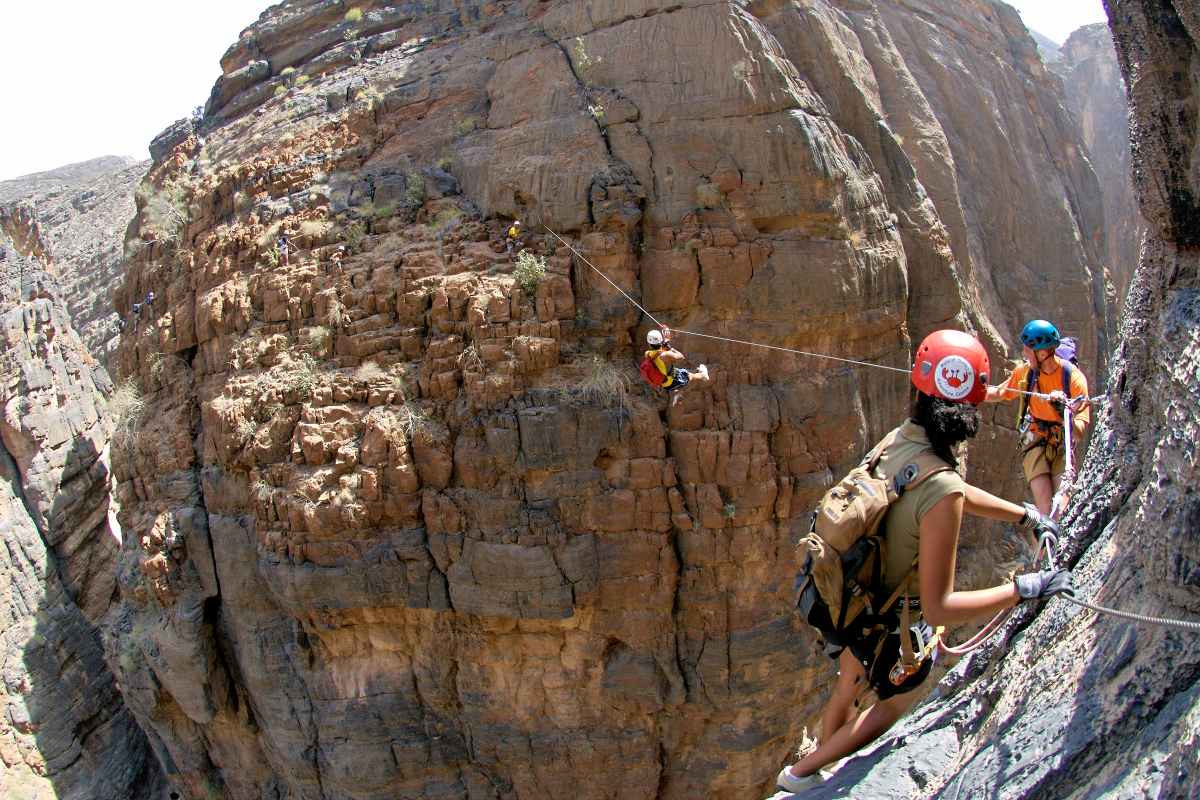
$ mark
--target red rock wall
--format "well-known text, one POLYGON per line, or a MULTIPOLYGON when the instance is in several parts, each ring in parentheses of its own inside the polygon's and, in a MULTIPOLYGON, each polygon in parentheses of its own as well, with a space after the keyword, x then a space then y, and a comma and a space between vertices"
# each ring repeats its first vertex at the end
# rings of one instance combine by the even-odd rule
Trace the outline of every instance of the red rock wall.
MULTIPOLYGON (((746 797, 795 744, 828 670, 789 611, 793 544, 815 499, 907 405, 904 376, 681 335, 679 345, 714 374, 711 386, 689 388, 674 408, 640 384, 634 368, 648 320, 543 227, 565 234, 593 264, 674 327, 905 367, 914 333, 952 319, 983 328, 995 343, 1013 322, 984 293, 987 245, 958 247, 941 199, 925 191, 921 171, 948 153, 910 156, 875 91, 809 77, 798 49, 851 36, 859 21, 833 6, 779 13, 730 5, 365 5, 358 21, 315 1, 274 7, 229 50, 200 130, 182 122, 157 139, 132 230, 138 250, 116 304, 128 322, 117 359, 151 400, 141 428, 113 443, 123 526, 121 641, 138 656, 119 666, 128 701, 188 792, 358 797, 746 797), (526 224, 522 247, 545 258, 546 275, 526 293, 500 237, 514 215, 526 224), (286 265, 273 245, 283 230, 292 232, 286 265)), ((1079 283, 1087 257, 1068 233, 1038 232, 1073 255, 1063 273, 1079 283)), ((966 240, 977 217, 957 208, 966 240)))

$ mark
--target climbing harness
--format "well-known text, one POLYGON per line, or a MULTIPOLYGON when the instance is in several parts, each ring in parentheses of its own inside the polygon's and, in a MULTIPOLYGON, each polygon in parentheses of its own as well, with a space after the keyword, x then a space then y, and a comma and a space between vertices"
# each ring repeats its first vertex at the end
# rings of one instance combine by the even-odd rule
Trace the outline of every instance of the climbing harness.
MULTIPOLYGON (((674 332, 697 337, 800 355, 902 373, 909 376, 911 370, 870 362, 675 328, 674 332)), ((1075 475, 1071 446, 1071 402, 1064 408, 1063 421, 1065 456, 1065 467, 1060 487, 1052 502, 1051 517, 1057 519, 1064 509, 1075 475)), ((1089 603, 1064 594, 1062 598, 1075 605, 1095 612, 1133 621, 1200 632, 1200 623, 1135 614, 1089 603)), ((937 645, 943 653, 958 656, 964 655, 977 648, 1007 621, 1014 608, 1010 608, 1000 612, 977 633, 961 645, 949 646, 941 636, 936 636, 937 645)), ((594 271, 648 318, 661 328, 667 327, 585 257, 563 237, 544 224, 544 229, 565 246, 581 261, 594 271)), ((1044 552, 1050 567, 1054 569, 1054 556, 1052 544, 1045 542, 1038 552, 1035 560, 1041 558, 1044 552)), ((1109 400, 1103 394, 1090 397, 1072 399, 1077 403, 1098 404, 1109 400)), ((1011 392, 1051 400, 1051 394, 1019 389, 1007 389, 1011 392)))

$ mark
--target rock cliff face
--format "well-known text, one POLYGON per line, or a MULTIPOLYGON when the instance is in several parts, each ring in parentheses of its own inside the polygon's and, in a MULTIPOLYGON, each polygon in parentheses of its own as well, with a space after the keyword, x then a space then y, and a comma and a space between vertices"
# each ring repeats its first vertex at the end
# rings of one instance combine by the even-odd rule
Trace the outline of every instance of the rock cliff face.
POLYGON ((1053 69, 1061 75, 1069 104, 1079 123, 1083 137, 1099 180, 1103 198, 1108 247, 1103 259, 1114 288, 1118 306, 1123 303, 1138 257, 1138 250, 1145 228, 1138 208, 1131 177, 1126 92, 1109 28, 1101 23, 1080 28, 1068 38, 1053 69))
POLYGON ((134 211, 133 191, 149 163, 111 156, 0 182, 0 218, 22 214, 35 224, 46 252, 41 254, 65 302, 72 324, 82 339, 87 351, 104 363, 115 346, 119 321, 113 309, 113 295, 121 277, 125 231, 134 211))
POLYGON ((76 335, 43 255, 49 250, 27 208, 0 211, 0 415, 0 616, 6 621, 0 636, 0 794, 6 797, 37 798, 150 797, 162 783, 144 735, 123 703, 111 671, 107 668, 98 624, 114 599, 120 530, 111 514, 108 445, 111 427, 105 401, 113 392, 107 376, 76 335))
MULTIPOLYGON (((1195 442, 1200 433, 1200 240, 1200 195, 1197 99, 1200 95, 1200 14, 1192 2, 1106 2, 1122 75, 1129 86, 1133 167, 1140 208, 1149 226, 1111 365, 1113 391, 1080 476, 1080 497, 1070 513, 1069 556, 1081 597, 1136 613, 1195 621, 1200 619, 1200 506, 1195 442)), ((1104 797, 1192 798, 1200 794, 1200 637, 1196 634, 1125 622, 1053 600, 1039 614, 1025 613, 990 650, 960 664, 906 725, 872 753, 847 763, 828 787, 805 796, 817 800, 849 790, 854 796, 1079 798, 1104 797)))
MULTIPOLYGON (((1082 337, 1087 357, 1104 350, 1105 297, 1092 289, 1103 242, 1095 177, 1033 45, 1012 10, 987 3, 503 3, 341 4, 303 0, 274 6, 227 52, 200 128, 185 120, 156 138, 127 248, 132 256, 116 307, 129 321, 114 362, 145 394, 146 413, 116 431, 111 450, 123 539, 107 658, 172 782, 190 796, 343 798, 743 797, 761 790, 794 743, 828 673, 789 611, 793 544, 814 500, 907 406, 905 378, 689 336, 678 343, 715 376, 670 407, 634 380, 639 344, 649 324, 604 278, 610 278, 671 326, 905 367, 913 338, 947 322, 976 326, 1000 355, 1024 316, 1050 314, 1082 337), (501 234, 514 216, 525 221, 524 259, 506 253, 501 234), (547 231, 563 234, 604 277, 547 231)), ((1011 468, 1011 432, 997 425, 973 461, 1000 474, 1011 468)))

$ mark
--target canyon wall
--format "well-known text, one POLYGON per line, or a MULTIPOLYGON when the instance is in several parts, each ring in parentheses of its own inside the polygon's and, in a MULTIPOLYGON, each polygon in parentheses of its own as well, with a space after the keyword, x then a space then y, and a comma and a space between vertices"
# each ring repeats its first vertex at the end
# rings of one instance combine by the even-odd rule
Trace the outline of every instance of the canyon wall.
MULTIPOLYGON (((1080 475, 1078 497, 1069 514, 1065 556, 1074 572, 1078 598, 1141 615, 1200 623, 1200 506, 1195 442, 1200 434, 1200 408, 1195 399, 1200 383, 1200 196, 1197 98, 1200 94, 1200 14, 1193 3, 1158 0, 1109 0, 1105 3, 1122 74, 1129 91, 1133 175, 1146 235, 1110 365, 1112 389, 1080 475)), ((844 764, 833 781, 805 798, 853 796, 1074 798, 1115 797, 1191 798, 1200 793, 1200 640, 1195 632, 1094 614, 1060 598, 1023 610, 998 639, 954 668, 931 698, 874 750, 844 764)))
POLYGON ((1116 307, 1122 307, 1138 258, 1139 246, 1145 229, 1133 187, 1131 172, 1128 109, 1125 86, 1108 26, 1096 23, 1074 31, 1061 48, 1061 59, 1051 66, 1062 78, 1067 100, 1077 120, 1092 163, 1099 179, 1104 204, 1107 250, 1102 259, 1109 279, 1113 285, 1116 307))
POLYGON ((134 212, 133 190, 150 163, 109 156, 0 182, 0 216, 6 206, 14 213, 18 206, 35 222, 45 247, 44 260, 65 303, 70 319, 89 353, 105 364, 116 343, 120 323, 113 307, 113 295, 122 275, 125 232, 134 212))
POLYGON ((108 442, 112 429, 108 406, 114 391, 107 375, 76 334, 47 257, 52 248, 28 208, 0 208, 0 409, 0 613, 5 621, 0 637, 0 795, 16 798, 154 797, 164 784, 145 737, 122 700, 119 687, 107 665, 100 624, 116 595, 116 561, 121 535, 111 503, 108 442))
MULTIPOLYGON (((676 342, 714 375, 671 405, 637 381, 635 364, 649 323, 607 278, 672 327, 906 368, 913 338, 946 323, 977 328, 1001 360, 1025 316, 1051 315, 1081 337, 1089 358, 1104 350, 1105 297, 1093 290, 1104 239, 1095 180, 1054 86, 1013 11, 984 2, 735 4, 624 2, 362 4, 354 8, 311 0, 273 6, 228 50, 202 122, 180 121, 151 144, 154 162, 140 188, 117 311, 129 321, 114 361, 137 382, 148 405, 138 424, 119 427, 111 446, 122 539, 109 661, 174 785, 190 795, 321 797, 742 797, 764 789, 819 702, 830 669, 790 611, 794 543, 816 498, 908 405, 905 377, 682 334, 676 342), (524 221, 523 258, 507 253, 501 236, 514 216, 524 221)), ((971 464, 1019 494, 1008 422, 983 438, 971 464)), ((983 581, 1012 548, 981 542, 983 581)))

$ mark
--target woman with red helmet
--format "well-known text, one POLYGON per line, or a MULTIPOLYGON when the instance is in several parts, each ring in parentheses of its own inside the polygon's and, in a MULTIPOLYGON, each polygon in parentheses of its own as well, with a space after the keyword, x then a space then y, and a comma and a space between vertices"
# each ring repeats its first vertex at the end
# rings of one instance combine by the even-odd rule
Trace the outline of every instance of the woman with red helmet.
MULTIPOLYGON (((988 394, 989 358, 976 337, 959 331, 943 330, 929 334, 917 349, 910 377, 917 393, 911 417, 892 433, 876 468, 879 475, 917 474, 917 458, 932 452, 941 462, 941 468, 925 469, 917 479, 907 483, 884 517, 883 592, 890 596, 901 588, 911 614, 919 602, 918 624, 912 626, 911 641, 934 642, 931 628, 985 618, 1024 600, 1070 591, 1070 574, 1063 569, 1018 575, 1014 580, 983 590, 957 591, 954 586, 956 554, 963 513, 1016 523, 1041 535, 1056 536, 1058 526, 1032 506, 1012 503, 966 483, 958 471, 961 445, 978 432, 978 406, 988 394)), ((793 793, 817 786, 824 780, 820 768, 855 752, 887 731, 917 698, 915 691, 929 674, 937 648, 924 647, 916 664, 901 664, 900 612, 893 610, 895 626, 831 653, 839 661, 838 681, 822 714, 822 736, 816 749, 779 773, 777 785, 793 793), (879 700, 857 715, 852 714, 856 699, 870 688, 879 700)))

